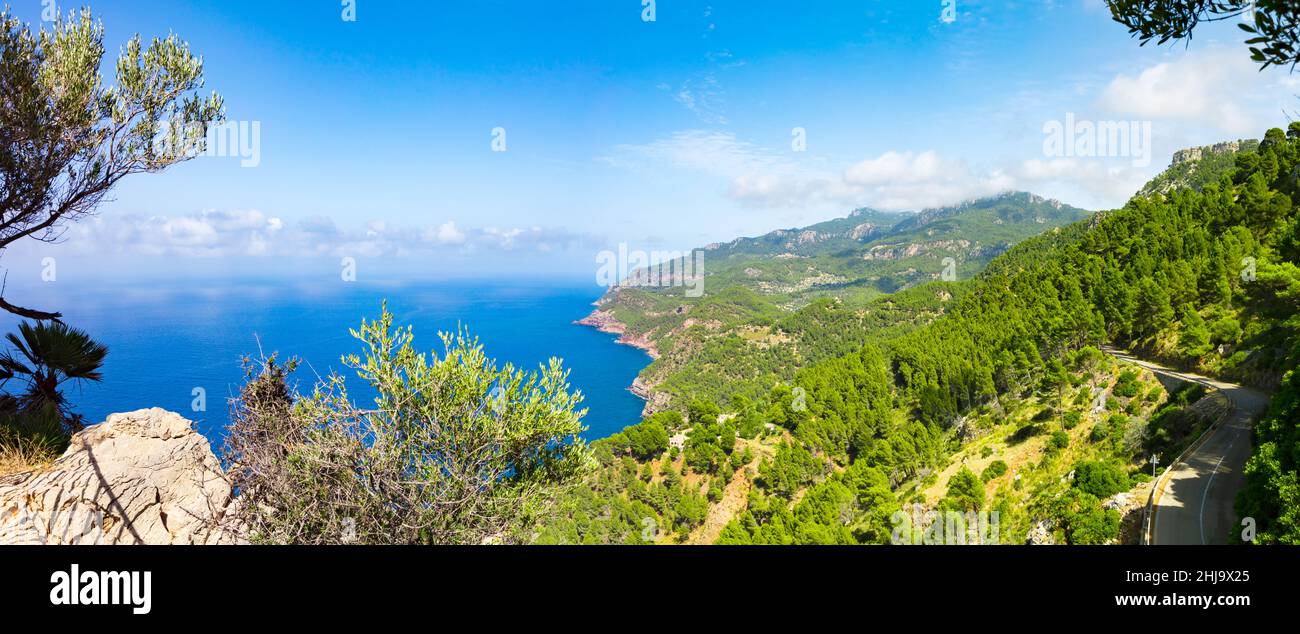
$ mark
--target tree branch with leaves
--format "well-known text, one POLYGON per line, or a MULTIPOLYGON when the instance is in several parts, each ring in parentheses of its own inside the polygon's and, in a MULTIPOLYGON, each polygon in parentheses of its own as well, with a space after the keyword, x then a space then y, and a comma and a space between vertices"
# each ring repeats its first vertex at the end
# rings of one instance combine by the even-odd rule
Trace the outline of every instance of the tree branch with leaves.
MULTIPOLYGON (((66 225, 94 214, 120 180, 132 174, 160 172, 203 151, 209 127, 224 121, 223 99, 215 92, 203 97, 198 92, 204 85, 202 59, 193 54, 186 43, 173 34, 145 45, 138 34, 122 48, 116 64, 116 85, 106 87, 99 70, 104 54, 104 28, 87 9, 58 21, 49 29, 34 30, 4 10, 0 15, 0 251, 25 238, 46 242, 58 242, 66 225)), ((57 320, 61 314, 16 306, 0 295, 0 310, 37 320, 57 320)))
POLYGON ((1251 36, 1246 42, 1253 60, 1261 64, 1261 70, 1274 65, 1295 67, 1300 60, 1300 5, 1293 0, 1106 0, 1114 20, 1126 26, 1131 34, 1144 45, 1152 41, 1162 44, 1171 41, 1190 40, 1195 30, 1200 24, 1239 19, 1239 27, 1251 36))

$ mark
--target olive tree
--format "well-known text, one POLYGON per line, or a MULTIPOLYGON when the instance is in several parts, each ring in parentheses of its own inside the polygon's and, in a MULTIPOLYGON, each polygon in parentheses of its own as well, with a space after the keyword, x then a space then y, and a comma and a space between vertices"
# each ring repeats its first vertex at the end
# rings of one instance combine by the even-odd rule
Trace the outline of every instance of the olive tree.
POLYGON ((374 396, 373 407, 361 408, 352 403, 346 381, 336 374, 318 381, 311 395, 298 398, 285 382, 291 367, 263 361, 233 404, 224 457, 238 500, 224 521, 256 542, 304 544, 373 543, 475 544, 527 541, 538 521, 565 487, 578 483, 595 465, 590 451, 581 438, 581 392, 571 392, 560 360, 553 359, 539 371, 525 372, 508 364, 499 368, 467 333, 441 334, 443 355, 416 352, 410 327, 394 329, 392 316, 386 309, 377 321, 365 321, 351 334, 362 342, 365 352, 342 359, 374 396))
MULTIPOLYGON (((36 32, 5 9, 0 14, 0 251, 25 238, 48 242, 58 241, 66 224, 94 214, 120 180, 131 174, 160 171, 194 156, 203 149, 209 126, 225 119, 222 99, 218 94, 198 95, 204 83, 202 59, 192 54, 187 44, 174 35, 145 44, 138 35, 126 42, 116 62, 115 84, 106 86, 100 70, 104 54, 104 27, 85 9, 36 32)), ((24 308, 7 302, 0 289, 0 310, 38 320, 58 319, 61 314, 24 308)))

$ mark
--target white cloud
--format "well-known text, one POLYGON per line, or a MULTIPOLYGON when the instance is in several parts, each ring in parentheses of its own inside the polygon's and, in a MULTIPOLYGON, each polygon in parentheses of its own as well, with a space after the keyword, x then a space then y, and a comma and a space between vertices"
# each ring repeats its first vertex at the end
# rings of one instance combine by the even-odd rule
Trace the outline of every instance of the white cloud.
POLYGON ((448 221, 437 228, 435 236, 437 241, 443 244, 460 244, 464 243, 466 239, 466 235, 457 228, 454 221, 448 221))
POLYGON ((1119 74, 1102 91, 1098 103, 1105 110, 1125 116, 1152 120, 1190 123, 1233 135, 1256 135, 1271 123, 1258 115, 1277 117, 1275 112, 1258 112, 1245 101, 1247 96, 1264 94, 1270 81, 1240 50, 1216 47, 1203 51, 1186 54, 1173 61, 1164 62, 1145 68, 1135 75, 1119 74))
MULTIPOLYGON (((340 228, 328 217, 310 217, 292 224, 255 210, 236 211, 210 211, 174 216, 102 215, 68 226, 58 249, 71 255, 125 255, 203 257, 259 256, 335 256, 400 257, 455 252, 498 251, 527 251, 552 252, 595 242, 590 237, 560 229, 537 228, 459 228, 453 220, 429 227, 399 226, 379 219, 354 230, 340 228)), ((46 250, 50 247, 30 240, 12 247, 46 250)))
POLYGON ((739 140, 732 133, 706 130, 688 130, 676 132, 665 138, 641 145, 621 145, 616 147, 612 155, 601 158, 603 162, 623 167, 635 168, 646 162, 663 163, 673 167, 690 169, 712 174, 731 177, 744 172, 787 164, 788 162, 753 144, 739 140))
POLYGON ((872 207, 890 210, 933 208, 996 194, 1017 188, 1016 180, 1001 170, 975 171, 963 161, 944 157, 932 151, 918 153, 890 151, 877 157, 864 160, 847 168, 844 173, 844 183, 863 192, 872 207))
MULTIPOLYGON (((1186 53, 1156 64, 1129 70, 1097 83, 1079 83, 1074 89, 1035 107, 1043 113, 1080 111, 1076 118, 1098 122, 1119 119, 1152 122, 1143 140, 1147 164, 1132 156, 1054 157, 1035 152, 1026 157, 991 160, 984 155, 969 158, 988 162, 976 167, 963 159, 931 151, 892 150, 848 164, 806 154, 757 146, 728 132, 696 130, 680 132, 644 145, 620 147, 616 154, 625 163, 652 161, 717 177, 725 186, 725 196, 753 207, 792 209, 831 205, 843 208, 866 206, 892 210, 908 210, 947 205, 1008 190, 1027 190, 1096 209, 1122 205, 1148 180, 1163 169, 1164 158, 1182 147, 1228 139, 1256 137, 1277 124, 1281 112, 1294 110, 1300 80, 1288 74, 1260 71, 1238 47, 1212 46, 1204 50, 1186 53), (1091 103, 1077 108, 1066 104, 1081 99, 1091 103)), ((1043 141, 1036 129, 1026 145, 1038 151, 1043 141)))
POLYGON ((680 132, 644 145, 620 145, 606 163, 639 170, 647 163, 654 167, 666 166, 694 171, 716 178, 725 185, 725 196, 752 207, 793 209, 815 206, 827 206, 844 209, 866 206, 890 210, 915 210, 946 205, 995 194, 1015 187, 1015 180, 1001 171, 977 173, 961 161, 944 157, 933 151, 919 153, 891 151, 839 169, 829 166, 826 161, 800 153, 773 151, 742 140, 727 132, 694 130, 680 132))
MULTIPOLYGON (((1199 50, 1171 51, 1163 61, 1137 66, 1081 84, 1075 95, 1061 94, 1032 103, 1033 114, 1020 114, 1021 119, 1033 120, 1044 115, 1050 123, 1072 118, 1090 125, 1143 123, 1142 154, 1101 155, 1101 136, 1094 141, 1099 156, 1050 154, 1045 147, 1037 156, 1007 168, 1024 189, 1092 208, 1107 208, 1122 205, 1151 178, 1164 169, 1168 158, 1179 149, 1231 139, 1260 137, 1266 129, 1277 126, 1285 111, 1295 110, 1297 80, 1287 72, 1260 71, 1240 46, 1211 45, 1199 50)), ((1069 135, 1062 142, 1071 143, 1069 135)))
POLYGON ((937 154, 931 150, 917 155, 910 152, 904 153, 891 151, 873 159, 867 159, 848 168, 845 173, 845 180, 851 183, 866 186, 878 186, 893 183, 909 183, 922 182, 940 177, 941 163, 937 154))
POLYGON ((1150 176, 1145 168, 1138 168, 1122 163, 1107 163, 1097 159, 1056 158, 1052 159, 1033 159, 1022 162, 1014 171, 1014 176, 1022 187, 1043 195, 1065 200, 1073 204, 1095 207, 1109 207, 1116 206, 1131 197, 1148 181, 1150 176), (1114 204, 1091 204, 1099 201, 1110 201, 1114 204))

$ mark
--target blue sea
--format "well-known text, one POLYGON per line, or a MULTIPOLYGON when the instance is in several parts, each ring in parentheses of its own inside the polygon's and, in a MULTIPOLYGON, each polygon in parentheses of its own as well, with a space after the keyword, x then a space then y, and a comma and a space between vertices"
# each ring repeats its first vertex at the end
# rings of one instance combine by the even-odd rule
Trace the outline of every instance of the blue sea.
MULTIPOLYGON (((643 351, 615 343, 615 337, 571 322, 586 316, 603 290, 590 283, 547 281, 476 281, 368 284, 362 283, 201 282, 85 288, 51 284, 30 293, 8 293, 15 304, 63 311, 67 324, 85 330, 110 348, 102 381, 67 388, 75 409, 96 423, 109 414, 156 406, 175 411, 196 422, 198 429, 217 445, 223 440, 229 400, 244 381, 240 357, 274 353, 303 360, 296 377, 301 392, 309 392, 316 376, 336 371, 347 377, 351 395, 364 406, 374 396, 352 372, 340 364, 341 355, 364 352, 348 330, 357 328, 362 318, 377 318, 385 299, 396 323, 413 325, 417 347, 425 351, 443 351, 437 331, 453 331, 461 324, 481 340, 489 357, 531 370, 555 356, 563 359, 573 389, 581 390, 588 413, 584 421, 587 440, 606 437, 638 422, 644 402, 628 390, 638 373, 651 361, 643 351), (195 387, 206 393, 206 411, 194 411, 195 387)), ((7 316, 0 324, 11 333, 18 320, 7 316)))

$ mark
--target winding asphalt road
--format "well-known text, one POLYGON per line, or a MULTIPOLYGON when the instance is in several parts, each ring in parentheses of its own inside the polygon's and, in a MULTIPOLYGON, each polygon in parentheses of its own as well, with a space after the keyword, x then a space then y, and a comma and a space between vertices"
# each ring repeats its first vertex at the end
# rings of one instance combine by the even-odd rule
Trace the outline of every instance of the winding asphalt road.
POLYGON ((1124 351, 1107 349, 1108 353, 1120 359, 1143 367, 1157 374, 1218 389, 1235 406, 1231 418, 1218 424, 1194 451, 1175 464, 1157 484, 1164 483, 1156 492, 1151 543, 1162 545, 1190 545, 1223 544, 1240 531, 1234 506, 1236 495, 1244 484, 1243 468, 1251 453, 1251 432, 1253 421, 1267 409, 1270 400, 1267 394, 1253 389, 1171 369, 1136 358, 1124 351))

